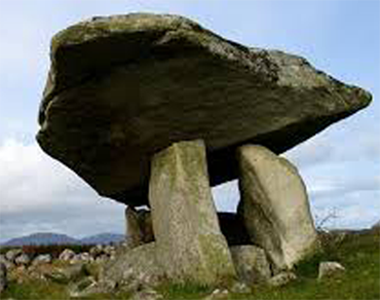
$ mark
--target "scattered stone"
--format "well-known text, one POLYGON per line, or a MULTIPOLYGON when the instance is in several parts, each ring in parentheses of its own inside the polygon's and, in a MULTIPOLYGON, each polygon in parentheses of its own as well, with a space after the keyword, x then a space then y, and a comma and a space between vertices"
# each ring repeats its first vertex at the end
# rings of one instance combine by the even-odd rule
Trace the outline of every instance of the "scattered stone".
POLYGON ((220 289, 216 288, 211 294, 205 298, 203 299, 206 300, 218 300, 227 299, 229 295, 229 291, 226 289, 220 289))
POLYGON ((0 263, 2 263, 6 266, 7 270, 9 270, 15 267, 15 264, 6 259, 5 255, 2 255, 1 253, 0 258, 0 263))
POLYGON ((22 254, 16 257, 15 260, 15 264, 18 265, 25 265, 23 266, 30 264, 31 260, 31 259, 28 254, 23 253, 22 254))
POLYGON ((250 286, 256 283, 260 283, 267 282, 271 276, 270 265, 268 261, 264 250, 258 247, 251 245, 246 245, 242 246, 234 246, 230 248, 235 268, 238 274, 239 280, 250 286))
POLYGON ((214 284, 228 280, 236 276, 230 252, 226 241, 220 230, 217 215, 210 188, 207 170, 205 146, 204 142, 200 140, 175 143, 170 147, 154 155, 152 161, 150 186, 149 191, 149 199, 152 211, 152 218, 157 250, 157 256, 162 267, 170 279, 177 283, 190 282, 204 284, 214 284))
POLYGON ((128 236, 130 247, 134 248, 140 245, 154 241, 154 237, 151 216, 150 212, 144 209, 137 210, 131 206, 128 206, 125 211, 126 221, 126 235, 128 236))
POLYGON ((73 283, 68 286, 68 290, 70 297, 74 298, 78 298, 87 297, 92 294, 96 293, 100 291, 98 287, 97 283, 93 277, 89 276, 88 276, 77 282, 73 283))
POLYGON ((8 285, 7 278, 7 269, 4 263, 0 262, 0 295, 7 287, 7 283, 8 285))
POLYGON ((239 186, 242 198, 237 211, 242 215, 249 235, 254 243, 265 250, 271 261, 273 269, 276 273, 282 270, 291 269, 295 263, 316 250, 319 244, 317 235, 312 218, 305 186, 295 166, 284 158, 278 156, 262 146, 247 145, 239 148, 238 155, 241 175, 239 186))
POLYGON ((371 94, 361 89, 341 82, 316 69, 304 58, 280 51, 251 48, 225 39, 182 16, 145 14, 100 17, 78 23, 60 32, 52 38, 51 53, 51 67, 39 113, 40 130, 37 136, 38 142, 46 152, 72 169, 95 189, 100 194, 134 206, 147 203, 147 195, 151 154, 170 146, 173 141, 190 140, 202 138, 207 143, 211 184, 216 185, 238 177, 234 147, 248 143, 263 144, 276 153, 281 153, 308 139, 331 124, 354 113, 371 103, 371 94))
POLYGON ((76 255, 74 251, 70 249, 66 249, 59 255, 58 259, 65 261, 69 261, 73 259, 75 256, 76 255))
POLYGON ((231 287, 229 290, 230 290, 230 292, 238 294, 247 294, 252 292, 251 288, 249 286, 242 282, 235 282, 231 287))
POLYGON ((152 289, 144 289, 144 290, 136 292, 130 299, 133 300, 154 300, 163 299, 163 296, 156 291, 152 289))
POLYGON ((337 262, 321 262, 319 266, 319 272, 318 279, 321 280, 323 279, 341 275, 347 270, 339 263, 337 262))
POLYGON ((102 254, 104 254, 104 249, 103 245, 99 244, 93 247, 89 250, 90 255, 94 257, 95 258, 101 255, 102 254))
POLYGON ((50 264, 52 262, 52 258, 50 254, 41 254, 34 258, 34 259, 32 263, 33 265, 44 264, 50 264))
POLYGON ((84 264, 76 264, 60 269, 59 271, 67 281, 72 281, 86 275, 86 268, 84 264))
POLYGON ((11 262, 14 263, 17 256, 21 255, 23 253, 21 249, 12 249, 8 251, 7 251, 5 255, 6 259, 11 262))
POLYGON ((281 272, 269 279, 268 283, 269 285, 274 287, 278 287, 286 285, 291 282, 297 279, 296 275, 292 272, 286 271, 288 272, 281 272))
POLYGON ((80 253, 76 255, 76 257, 78 261, 87 262, 93 261, 95 259, 87 252, 82 252, 84 253, 80 253))

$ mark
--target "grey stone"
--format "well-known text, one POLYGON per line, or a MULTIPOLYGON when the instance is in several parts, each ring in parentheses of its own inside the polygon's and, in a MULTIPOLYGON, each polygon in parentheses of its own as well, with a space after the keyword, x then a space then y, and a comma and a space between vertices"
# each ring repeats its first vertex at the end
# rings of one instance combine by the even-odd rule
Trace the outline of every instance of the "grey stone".
POLYGON ((43 150, 72 169, 100 194, 130 205, 146 204, 151 154, 168 147, 175 141, 203 138, 207 145, 211 184, 215 185, 238 177, 235 155, 236 146, 249 143, 262 144, 276 153, 282 153, 309 138, 333 123, 348 116, 369 105, 372 96, 362 89, 343 83, 316 69, 304 58, 279 51, 252 48, 227 40, 183 17, 171 15, 131 14, 122 16, 100 17, 78 23, 60 32, 51 41, 51 66, 39 113, 40 128, 37 139, 43 150))
POLYGON ((154 241, 154 236, 153 232, 151 216, 150 212, 144 209, 136 209, 130 206, 125 210, 126 222, 126 233, 129 243, 132 248, 147 243, 154 241))
POLYGON ((237 211, 243 216, 247 230, 254 243, 265 250, 275 271, 290 269, 299 261, 316 250, 319 244, 317 235, 312 218, 305 186, 295 166, 285 159, 278 156, 262 146, 247 145, 239 148, 238 155, 241 175, 239 186, 242 198, 237 211))
POLYGON ((52 262, 52 258, 50 254, 41 254, 34 258, 34 260, 32 262, 33 265, 44 264, 48 264, 52 262))
POLYGON ((247 294, 252 292, 252 289, 246 284, 242 282, 234 282, 230 288, 229 287, 230 292, 238 294, 247 294))
POLYGON ((220 300, 227 299, 229 296, 229 291, 226 289, 221 289, 217 288, 209 295, 203 300, 220 300))
POLYGON ((346 270, 340 263, 336 262, 321 262, 319 266, 319 270, 318 279, 320 280, 331 277, 336 276, 342 275, 346 270))
POLYGON ((103 289, 112 291, 115 287, 119 286, 121 289, 129 291, 136 291, 143 287, 152 287, 165 282, 166 278, 164 269, 160 267, 157 259, 155 242, 145 244, 120 254, 113 260, 109 260, 104 264, 102 266, 102 270, 100 273, 100 283, 103 289))
POLYGON ((7 279, 7 269, 4 263, 0 262, 0 295, 7 287, 8 282, 7 279))
POLYGON ((269 280, 271 274, 270 265, 268 261, 264 250, 255 246, 251 245, 245 245, 241 246, 234 246, 230 248, 235 268, 237 272, 240 281, 244 282, 248 285, 252 285, 256 283, 263 283, 269 280))
POLYGON ((292 272, 286 271, 282 272, 281 272, 269 279, 268 284, 271 286, 276 287, 280 287, 288 284, 293 281, 297 279, 296 275, 292 272))
POLYGON ((65 261, 69 261, 74 258, 76 254, 75 253, 73 250, 69 249, 65 249, 59 256, 59 259, 65 261))
POLYGON ((31 262, 31 258, 27 254, 23 253, 22 254, 16 257, 15 260, 15 264, 18 265, 27 265, 31 262))
POLYGON ((89 276, 78 281, 73 283, 68 286, 68 290, 70 297, 75 298, 79 298, 91 296, 91 294, 97 293, 102 291, 98 287, 97 283, 93 277, 89 276))
POLYGON ((14 263, 15 260, 17 256, 21 255, 23 253, 21 249, 10 249, 12 250, 7 251, 5 255, 6 259, 9 261, 14 263))
POLYGON ((220 230, 215 207, 212 197, 207 171, 205 147, 204 142, 200 140, 175 143, 170 147, 154 155, 152 161, 149 195, 154 232, 157 248, 157 255, 163 268, 170 279, 179 282, 191 282, 203 284, 215 284, 235 277, 235 272, 227 243, 220 230))
POLYGON ((133 300, 154 300, 163 299, 163 296, 156 291, 152 289, 144 289, 144 290, 136 292, 130 299, 133 300))

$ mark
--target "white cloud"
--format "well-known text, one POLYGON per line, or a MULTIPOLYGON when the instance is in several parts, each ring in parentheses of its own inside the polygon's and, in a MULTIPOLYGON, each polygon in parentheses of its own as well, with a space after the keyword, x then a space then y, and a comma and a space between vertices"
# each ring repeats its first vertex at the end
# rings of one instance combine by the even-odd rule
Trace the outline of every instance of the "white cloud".
POLYGON ((0 146, 0 189, 1 193, 0 212, 0 240, 4 239, 43 230, 64 232, 76 235, 110 230, 123 232, 124 228, 123 220, 124 206, 105 198, 100 197, 74 173, 60 163, 52 159, 43 152, 36 143, 26 145, 14 139, 7 139, 0 146))

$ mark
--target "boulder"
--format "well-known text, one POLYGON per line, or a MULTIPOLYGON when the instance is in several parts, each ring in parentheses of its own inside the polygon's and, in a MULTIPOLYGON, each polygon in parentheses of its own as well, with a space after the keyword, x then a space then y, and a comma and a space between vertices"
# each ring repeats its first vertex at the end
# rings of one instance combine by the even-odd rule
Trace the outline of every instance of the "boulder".
POLYGON ((319 270, 318 279, 320 280, 331 277, 336 276, 342 275, 346 270, 340 263, 336 262, 321 262, 319 265, 319 270))
POLYGON ((280 287, 288 284, 293 281, 297 279, 297 276, 292 272, 288 271, 284 271, 282 272, 281 272, 269 279, 268 284, 271 286, 276 287, 280 287))
POLYGON ((154 155, 152 161, 149 195, 154 232, 157 248, 157 255, 163 268, 170 279, 179 283, 190 282, 204 284, 213 284, 234 278, 235 274, 230 252, 225 238, 221 233, 216 211, 209 184, 206 161, 205 143, 201 140, 175 143, 170 147, 154 155))
POLYGON ((248 232, 255 244, 264 249, 270 259, 275 271, 291 269, 294 264, 315 251, 318 246, 318 239, 312 218, 305 186, 295 166, 284 158, 278 156, 269 150, 261 146, 247 145, 239 148, 238 155, 241 176, 239 184, 241 199, 238 209, 239 214, 243 217, 248 232))
POLYGON ((151 215, 148 210, 142 209, 137 210, 131 206, 128 206, 125 211, 126 221, 126 234, 130 247, 136 247, 140 245, 154 241, 154 237, 152 225, 151 215))
POLYGON ((69 249, 65 249, 59 256, 58 259, 61 260, 65 261, 69 261, 74 258, 76 254, 75 253, 73 250, 69 249))
POLYGON ((152 287, 165 282, 166 278, 164 269, 159 266, 155 242, 151 243, 145 244, 120 254, 113 260, 109 260, 104 264, 102 266, 99 283, 104 290, 112 291, 115 287, 119 287, 124 290, 129 291, 136 291, 144 287, 152 287))
POLYGON ((264 250, 255 246, 251 245, 244 245, 242 246, 234 246, 230 248, 235 268, 239 278, 239 280, 248 285, 252 285, 256 283, 263 283, 269 280, 271 274, 270 265, 268 261, 264 250))
POLYGON ((202 138, 206 141, 211 184, 215 185, 237 178, 238 170, 235 155, 236 147, 250 143, 264 145, 276 153, 281 153, 306 140, 335 122, 353 114, 370 103, 371 95, 362 89, 343 83, 316 69, 304 58, 280 51, 251 48, 223 38, 189 19, 177 15, 135 14, 93 18, 74 25, 56 34, 51 43, 51 66, 39 113, 40 130, 37 135, 37 140, 43 150, 73 170, 100 194, 134 206, 147 203, 150 160, 152 154, 168 147, 174 142, 202 138))
POLYGON ((23 253, 22 254, 16 257, 15 260, 15 264, 18 265, 24 265, 24 266, 29 264, 31 262, 31 258, 27 254, 23 253))
POLYGON ((34 259, 32 263, 32 265, 47 264, 51 263, 52 262, 52 258, 50 254, 41 254, 34 258, 34 259))
POLYGON ((7 269, 4 263, 0 262, 0 295, 7 287, 7 283, 8 285, 7 278, 7 269))
POLYGON ((12 249, 8 251, 7 251, 5 255, 5 258, 10 262, 14 263, 15 259, 20 255, 23 253, 21 249, 12 249))

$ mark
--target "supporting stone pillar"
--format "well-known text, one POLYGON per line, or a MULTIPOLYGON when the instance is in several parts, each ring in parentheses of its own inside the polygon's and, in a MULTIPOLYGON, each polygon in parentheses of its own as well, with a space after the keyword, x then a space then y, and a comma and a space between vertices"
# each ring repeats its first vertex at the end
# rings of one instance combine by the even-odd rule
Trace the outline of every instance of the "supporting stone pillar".
POLYGON ((151 207, 153 227, 157 248, 157 256, 168 277, 175 282, 190 282, 204 284, 214 284, 233 279, 236 275, 231 256, 226 240, 222 234, 219 225, 215 207, 213 202, 207 169, 205 147, 204 142, 200 140, 177 143, 155 155, 152 160, 149 193, 149 199, 151 207))
POLYGON ((128 206, 125 211, 126 223, 126 233, 128 240, 128 245, 133 248, 143 244, 148 243, 154 241, 154 238, 152 228, 151 216, 149 211, 144 209, 140 209, 138 210, 131 206, 128 206))
POLYGON ((240 173, 239 187, 241 194, 241 201, 239 205, 238 212, 243 218, 249 235, 254 243, 264 249, 271 260, 274 271, 291 268, 297 262, 315 250, 318 246, 317 235, 312 218, 305 186, 296 168, 284 158, 279 157, 267 149, 261 146, 245 145, 238 150, 240 173))

